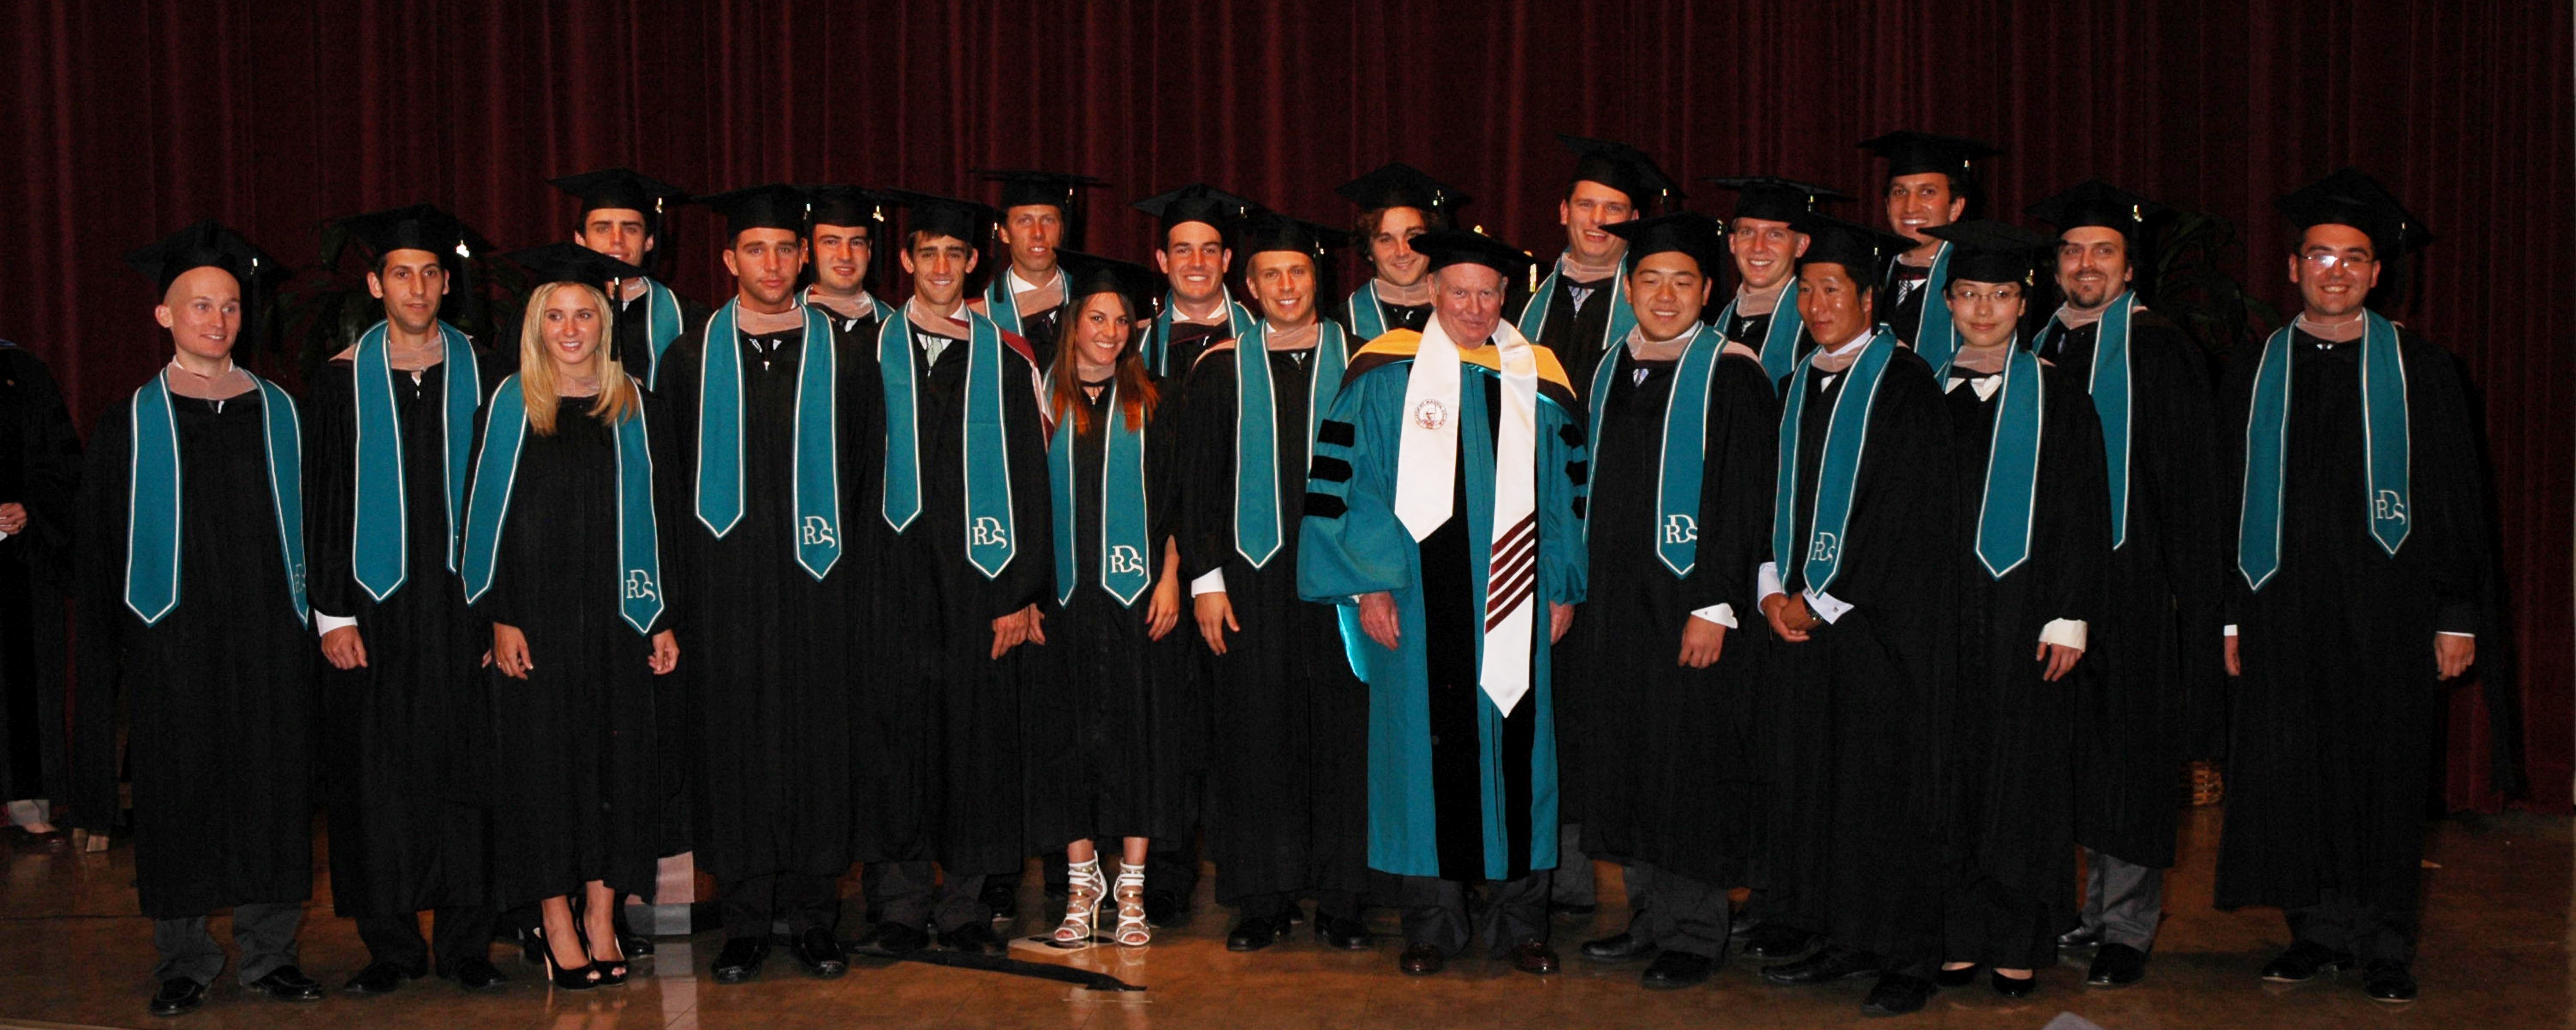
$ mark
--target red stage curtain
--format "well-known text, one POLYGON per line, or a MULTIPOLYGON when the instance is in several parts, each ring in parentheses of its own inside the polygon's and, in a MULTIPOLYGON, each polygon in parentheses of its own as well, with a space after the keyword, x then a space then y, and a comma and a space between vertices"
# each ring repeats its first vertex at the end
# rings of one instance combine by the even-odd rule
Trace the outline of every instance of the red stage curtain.
MULTIPOLYGON (((1633 141, 1680 177, 1772 171, 1867 193, 1874 168, 1852 142, 1899 126, 1975 135, 2007 147, 1988 183, 2000 213, 2092 174, 2242 228, 2241 274, 2258 297, 2291 302, 2281 268, 2290 236, 2266 206, 2272 196, 2348 162, 2376 173, 2442 236, 2422 256, 2402 316, 2462 359, 2485 411, 2518 652, 2507 663, 2523 687, 2522 741, 2535 804, 2566 807, 2571 783, 2571 452, 2568 330, 2556 323, 2570 277, 2571 13, 2563 1, 2242 0, 2069 4, 2041 0, 1496 3, 1114 0, 802 3, 654 0, 27 0, 0 6, 0 253, 0 331, 51 360, 83 419, 141 380, 166 354, 143 286, 117 255, 197 217, 221 216, 290 262, 312 261, 323 218, 422 199, 448 206, 506 246, 563 236, 572 210, 542 179, 574 170, 628 163, 702 192, 768 180, 837 181, 970 193, 966 168, 1040 166, 1101 175, 1087 247, 1138 257, 1151 225, 1123 202, 1201 178, 1294 213, 1337 223, 1347 210, 1329 188, 1387 159, 1406 159, 1476 195, 1467 219, 1544 254, 1558 246, 1553 213, 1569 158, 1550 139, 1558 131, 1633 141)), ((2454 693, 2447 803, 2494 808, 2475 690, 2454 693)), ((675 284, 706 298, 717 274, 703 215, 680 218, 675 284)))

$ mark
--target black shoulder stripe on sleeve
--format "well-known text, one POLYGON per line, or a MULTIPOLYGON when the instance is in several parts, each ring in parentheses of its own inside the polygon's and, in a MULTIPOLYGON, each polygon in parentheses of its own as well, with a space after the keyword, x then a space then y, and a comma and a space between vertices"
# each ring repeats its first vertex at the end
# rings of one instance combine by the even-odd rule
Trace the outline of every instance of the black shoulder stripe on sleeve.
POLYGON ((1560 431, 1560 438, 1568 447, 1579 447, 1584 445, 1586 441, 1586 430, 1580 422, 1569 419, 1561 424, 1560 431))
POLYGON ((1355 426, 1348 422, 1327 419, 1321 422, 1318 431, 1318 443, 1344 447, 1354 446, 1356 438, 1355 426))
POLYGON ((1579 520, 1586 517, 1587 498, 1579 495, 1570 499, 1570 505, 1573 515, 1579 520))
POLYGON ((1332 494, 1310 491, 1305 495, 1303 514, 1308 517, 1316 517, 1330 519, 1338 519, 1347 511, 1345 499, 1332 494))
POLYGON ((1310 471, 1310 478, 1335 483, 1347 482, 1353 474, 1352 466, 1346 460, 1324 455, 1319 455, 1314 458, 1310 471))
POLYGON ((1572 484, 1579 487, 1585 485, 1588 481, 1588 461, 1570 461, 1565 464, 1565 473, 1572 484))

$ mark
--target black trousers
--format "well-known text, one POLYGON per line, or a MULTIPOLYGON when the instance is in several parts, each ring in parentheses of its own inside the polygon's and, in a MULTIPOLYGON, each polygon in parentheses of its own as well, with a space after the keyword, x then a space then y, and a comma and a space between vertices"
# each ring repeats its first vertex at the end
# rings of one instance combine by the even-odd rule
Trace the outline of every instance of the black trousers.
POLYGON ((862 869, 861 888, 867 907, 882 922, 918 928, 928 926, 944 933, 992 920, 994 912, 980 898, 988 876, 949 877, 943 882, 933 861, 870 862, 862 869))
POLYGON ((2395 911, 2378 907, 2342 892, 2327 887, 2316 904, 2284 910, 2293 939, 2349 953, 2362 963, 2386 961, 2412 965, 2418 931, 2418 915, 2414 910, 2395 911))
POLYGON ((1316 903, 1316 912, 1319 917, 1346 919, 1358 919, 1361 913, 1360 892, 1345 890, 1316 890, 1308 892, 1277 892, 1245 896, 1237 901, 1241 917, 1275 919, 1289 916, 1297 912, 1300 893, 1311 895, 1316 903))
POLYGON ((1723 958, 1729 937, 1730 903, 1727 890, 1638 861, 1623 868, 1632 915, 1628 934, 1665 950, 1683 952, 1713 959, 1723 958))
POLYGON ((489 906, 443 906, 433 910, 432 938, 425 942, 420 932, 418 913, 355 917, 356 929, 369 954, 371 963, 390 965, 413 977, 433 972, 443 977, 454 977, 464 959, 488 959, 489 946, 499 911, 489 906))
MULTIPOLYGON (((233 938, 241 953, 236 974, 241 984, 248 985, 282 967, 297 964, 296 938, 305 907, 302 902, 240 904, 234 907, 231 916, 233 938)), ((210 933, 206 916, 153 920, 154 940, 160 959, 153 974, 157 981, 186 977, 201 984, 211 984, 227 963, 223 950, 210 933)))
POLYGON ((727 939, 770 936, 776 923, 784 922, 787 933, 792 936, 817 927, 832 929, 837 925, 838 903, 835 878, 802 872, 779 872, 719 883, 720 906, 727 939))
POLYGON ((1471 941, 1471 932, 1484 935, 1490 954, 1500 957, 1527 940, 1546 941, 1549 933, 1548 906, 1551 872, 1542 870, 1504 881, 1490 882, 1481 902, 1471 913, 1467 882, 1420 876, 1403 876, 1396 903, 1402 910, 1403 932, 1408 945, 1430 945, 1449 957, 1464 953, 1471 941))

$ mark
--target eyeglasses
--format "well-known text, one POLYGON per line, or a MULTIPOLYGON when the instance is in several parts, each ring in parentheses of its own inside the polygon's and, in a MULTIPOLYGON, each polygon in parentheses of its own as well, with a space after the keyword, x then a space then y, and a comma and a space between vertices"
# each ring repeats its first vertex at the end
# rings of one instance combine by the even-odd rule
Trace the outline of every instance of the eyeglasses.
POLYGON ((2317 271, 2326 271, 2342 266, 2348 265, 2358 268, 2374 264, 2376 259, 2368 256, 2351 257, 2328 251, 2316 251, 2301 255, 2301 259, 2306 266, 2317 271))

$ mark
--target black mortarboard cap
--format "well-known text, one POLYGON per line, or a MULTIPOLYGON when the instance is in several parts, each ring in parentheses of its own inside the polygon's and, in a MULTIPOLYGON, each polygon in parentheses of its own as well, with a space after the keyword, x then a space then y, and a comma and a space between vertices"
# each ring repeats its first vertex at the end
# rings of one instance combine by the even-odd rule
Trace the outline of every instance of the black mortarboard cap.
POLYGON ((215 220, 209 218, 182 229, 161 240, 126 254, 128 264, 156 282, 156 293, 165 293, 176 278, 197 267, 220 267, 230 273, 247 293, 255 284, 255 280, 274 274, 281 267, 249 240, 215 220))
POLYGON ((979 248, 988 237, 1000 213, 991 207, 974 201, 904 190, 889 190, 884 193, 890 201, 908 209, 905 234, 921 234, 932 237, 947 236, 979 248))
POLYGON ((1846 195, 1830 188, 1772 176, 1711 177, 1700 180, 1738 193, 1737 202, 1730 217, 1793 223, 1800 216, 1815 212, 1818 202, 1849 199, 1846 195))
POLYGON ((1365 211, 1394 207, 1413 207, 1427 212, 1449 209, 1463 204, 1472 199, 1408 164, 1392 162, 1337 187, 1335 192, 1365 211))
POLYGON ((2348 166, 2278 199, 2273 206, 2301 230, 2319 224, 2343 224, 2369 234, 2378 258, 2391 262, 2408 250, 2435 238, 2423 224, 2406 210, 2397 198, 2369 175, 2348 166))
POLYGON ((687 193, 677 187, 626 168, 613 168, 559 177, 549 181, 552 185, 581 199, 580 215, 602 209, 632 209, 657 219, 667 205, 687 201, 687 193))
POLYGON ((2040 249, 2050 243, 2049 238, 2026 228, 1998 221, 1981 219, 1924 228, 1925 234, 1953 244, 1948 275, 1952 281, 2032 284, 2040 249))
POLYGON ((700 198, 696 200, 726 218, 728 241, 745 231, 758 228, 782 229, 803 235, 808 229, 808 199, 805 191, 781 182, 738 189, 700 198))
POLYGON ((977 169, 977 175, 1001 182, 1001 208, 1005 210, 1013 207, 1041 205, 1054 206, 1069 215, 1072 211, 1079 187, 1105 184, 1105 180, 1087 175, 1031 170, 1003 170, 977 169))
POLYGON ((1797 267, 1820 263, 1831 263, 1843 266, 1856 280, 1875 283, 1887 258, 1916 246, 1911 240, 1883 231, 1859 225, 1821 213, 1810 213, 1790 222, 1793 229, 1809 237, 1808 249, 1794 260, 1797 267))
POLYGON ((1230 239, 1235 224, 1261 206, 1252 201, 1202 183, 1195 183, 1159 195, 1134 202, 1132 207, 1159 218, 1161 234, 1166 241, 1171 230, 1182 223, 1201 222, 1210 225, 1230 239))
POLYGON ((341 218, 337 224, 364 243, 378 260, 395 250, 423 250, 438 256, 444 263, 456 264, 490 250, 490 244, 457 218, 431 204, 415 204, 410 206, 341 218))
POLYGON ((1073 251, 1059 251, 1059 260, 1068 275, 1064 305, 1068 314, 1077 310, 1082 299, 1101 292, 1117 292, 1126 295, 1132 314, 1140 321, 1148 317, 1155 299, 1163 293, 1167 282, 1162 275, 1141 264, 1073 251))
POLYGON ((1941 171, 1955 178, 1973 178, 1973 162, 2002 152, 1998 148, 1978 140, 1906 130, 1885 134, 1862 142, 1858 145, 1888 160, 1888 177, 1941 171))
POLYGON ((807 185, 799 187, 805 192, 809 205, 807 225, 825 224, 846 227, 869 227, 872 233, 879 231, 887 221, 885 210, 891 199, 884 193, 859 187, 842 185, 807 185))
POLYGON ((2082 227, 2103 227, 2117 230, 2134 242, 2141 237, 2147 219, 2167 210, 2163 205, 2096 179, 2084 182, 2027 207, 2024 212, 2032 218, 2055 227, 2059 233, 2082 227))
POLYGON ((1325 248, 1345 245, 1350 241, 1348 233, 1271 211, 1261 211, 1245 220, 1238 232, 1235 249, 1245 255, 1269 251, 1300 251, 1320 259, 1325 248))
POLYGON ((502 255, 506 259, 530 271, 539 283, 564 282, 579 283, 604 290, 611 281, 644 278, 648 271, 611 256, 569 242, 557 242, 541 246, 515 251, 502 255))
POLYGON ((1450 265, 1477 264, 1494 269, 1502 274, 1507 282, 1520 275, 1536 262, 1529 255, 1503 241, 1479 232, 1461 229, 1435 229, 1414 237, 1409 242, 1409 247, 1427 258, 1429 270, 1435 272, 1450 265))
POLYGON ((1626 194, 1633 208, 1640 211, 1659 210, 1664 204, 1684 197, 1676 184, 1659 169, 1649 157, 1627 144, 1558 133, 1557 139, 1578 155, 1572 180, 1596 182, 1626 194))
POLYGON ((1713 218, 1697 212, 1678 212, 1656 217, 1602 225, 1602 229, 1628 241, 1625 260, 1628 268, 1633 269, 1638 261, 1653 254, 1675 252, 1687 254, 1697 262, 1703 275, 1714 275, 1726 258, 1723 227, 1713 218))

